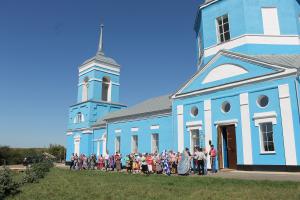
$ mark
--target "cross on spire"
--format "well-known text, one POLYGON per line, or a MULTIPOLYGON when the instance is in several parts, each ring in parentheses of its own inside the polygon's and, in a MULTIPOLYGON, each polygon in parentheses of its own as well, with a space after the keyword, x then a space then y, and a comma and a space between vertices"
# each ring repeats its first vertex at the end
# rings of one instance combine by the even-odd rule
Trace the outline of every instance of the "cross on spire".
POLYGON ((100 34, 99 45, 97 54, 101 54, 104 55, 103 48, 103 30, 104 26, 102 23, 100 26, 100 34))

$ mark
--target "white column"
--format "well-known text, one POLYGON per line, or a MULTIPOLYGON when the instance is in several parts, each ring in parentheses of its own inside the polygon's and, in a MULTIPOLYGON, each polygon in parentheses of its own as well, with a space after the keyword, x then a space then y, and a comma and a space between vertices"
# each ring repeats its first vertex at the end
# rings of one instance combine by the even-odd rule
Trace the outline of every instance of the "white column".
POLYGON ((240 94, 240 101, 241 119, 242 137, 243 151, 244 163, 245 165, 249 165, 253 164, 252 153, 252 147, 251 130, 250 121, 249 102, 248 93, 244 93, 240 94))
MULTIPOLYGON (((102 153, 104 157, 107 153, 106 143, 107 141, 107 137, 106 132, 102 137, 102 151, 104 153, 102 153)), ((108 152, 111 153, 113 152, 108 152)))
POLYGON ((100 154, 100 140, 97 140, 97 158, 100 154))
POLYGON ((182 152, 184 149, 184 126, 183 119, 184 121, 183 114, 183 105, 178 105, 177 108, 177 116, 178 132, 178 152, 182 152))
POLYGON ((108 91, 107 97, 107 101, 110 102, 112 101, 112 81, 109 82, 108 90, 107 93, 108 91))
MULTIPOLYGON (((205 100, 204 103, 204 119, 205 137, 205 145, 207 149, 205 150, 209 151, 210 149, 209 143, 210 139, 212 142, 212 122, 211 105, 211 100, 205 100)), ((210 157, 208 154, 207 159, 207 168, 210 169, 211 167, 210 161, 210 157)))
POLYGON ((286 165, 297 165, 296 151, 294 133, 293 119, 292 112, 291 101, 290 96, 289 87, 288 83, 283 85, 279 85, 278 88, 279 92, 280 106, 282 122, 283 135, 284 145, 285 151, 286 165))

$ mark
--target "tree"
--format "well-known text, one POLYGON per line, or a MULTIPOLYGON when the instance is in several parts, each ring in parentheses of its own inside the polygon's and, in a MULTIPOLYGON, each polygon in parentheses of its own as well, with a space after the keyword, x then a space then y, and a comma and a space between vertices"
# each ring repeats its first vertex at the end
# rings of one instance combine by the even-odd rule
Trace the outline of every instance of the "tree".
POLYGON ((57 161, 62 162, 64 159, 65 161, 65 156, 66 148, 64 146, 55 144, 50 144, 48 151, 48 153, 56 157, 57 161))

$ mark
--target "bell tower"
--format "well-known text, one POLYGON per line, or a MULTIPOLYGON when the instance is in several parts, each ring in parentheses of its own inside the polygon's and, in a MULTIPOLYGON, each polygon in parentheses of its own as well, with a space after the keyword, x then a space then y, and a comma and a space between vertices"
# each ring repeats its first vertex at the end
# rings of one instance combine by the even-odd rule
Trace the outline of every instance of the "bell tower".
POLYGON ((78 96, 77 103, 88 101, 88 100, 99 101, 110 103, 115 103, 119 102, 119 89, 120 65, 113 59, 109 57, 105 56, 103 48, 103 33, 104 25, 100 25, 100 34, 98 50, 95 56, 85 61, 79 68, 79 79, 78 92, 78 96))

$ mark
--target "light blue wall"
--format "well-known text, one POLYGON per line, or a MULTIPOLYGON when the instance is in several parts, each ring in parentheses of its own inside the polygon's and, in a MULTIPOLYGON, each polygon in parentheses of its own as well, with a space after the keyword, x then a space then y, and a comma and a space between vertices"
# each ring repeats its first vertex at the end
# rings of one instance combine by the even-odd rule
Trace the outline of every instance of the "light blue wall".
MULTIPOLYGON (((279 103, 278 85, 285 84, 289 84, 293 114, 297 161, 299 166, 300 162, 300 146, 297 144, 300 136, 299 117, 296 94, 295 83, 295 77, 291 77, 273 81, 268 81, 234 88, 205 94, 200 96, 196 96, 183 99, 177 99, 173 101, 173 118, 175 138, 178 137, 176 110, 178 105, 184 105, 184 125, 187 122, 192 120, 189 114, 191 105, 198 105, 199 109, 199 116, 193 120, 195 121, 202 120, 204 125, 206 123, 204 118, 203 101, 206 100, 211 99, 212 123, 213 128, 212 131, 212 143, 217 147, 217 129, 213 122, 223 120, 230 120, 235 119, 239 121, 236 127, 237 155, 237 164, 244 164, 242 136, 239 94, 247 92, 249 95, 249 103, 252 145, 253 153, 252 151, 253 163, 255 165, 285 165, 285 151, 283 141, 283 134, 281 118, 281 113, 279 103), (254 113, 268 112, 275 111, 277 115, 277 123, 274 127, 274 141, 276 153, 268 155, 262 154, 260 152, 259 133, 258 127, 255 126, 253 118, 254 113), (260 108, 257 104, 257 97, 262 94, 269 96, 270 102, 266 108, 260 108), (231 104, 231 111, 227 113, 223 113, 221 110, 221 103, 228 100, 231 104)), ((189 139, 188 132, 185 127, 184 135, 185 139, 184 143, 185 147, 189 147, 189 139)), ((179 144, 175 143, 175 148, 177 148, 179 144)))
MULTIPOLYGON (((228 14, 229 18, 231 39, 232 39, 245 34, 263 34, 263 25, 261 12, 261 8, 266 7, 276 7, 278 10, 278 14, 280 30, 281 35, 300 35, 300 25, 299 20, 300 8, 299 3, 295 0, 242 0, 238 1, 234 0, 221 0, 217 2, 201 9, 197 16, 196 25, 196 37, 199 33, 202 37, 202 49, 208 48, 218 44, 217 39, 216 18, 225 14, 228 14)), ((295 53, 300 52, 299 45, 247 45, 247 47, 236 50, 240 52, 252 54, 261 54, 282 53, 283 47, 288 54, 290 52, 295 53)), ((204 58, 204 63, 207 63, 209 58, 204 58)))
POLYGON ((78 104, 71 107, 70 106, 68 129, 72 129, 87 128, 93 125, 98 119, 102 118, 110 112, 112 112, 124 108, 125 106, 114 104, 105 103, 101 103, 89 101, 84 103, 78 104), (84 116, 84 122, 78 123, 74 123, 74 118, 76 118, 78 112, 80 112, 85 115, 84 116))
POLYGON ((159 134, 159 152, 163 151, 165 149, 169 150, 172 149, 172 145, 175 139, 173 136, 172 128, 171 115, 167 115, 169 116, 151 117, 144 119, 139 119, 121 122, 109 123, 107 131, 108 132, 108 136, 107 147, 110 154, 115 152, 115 136, 121 136, 121 153, 124 155, 131 153, 131 135, 138 135, 138 150, 142 153, 151 152, 151 135, 156 133, 159 134), (159 125, 159 129, 155 130, 152 130, 149 128, 153 125, 159 125), (135 127, 139 129, 137 132, 131 132, 131 128, 135 127), (117 130, 120 129, 122 133, 115 133, 115 130, 117 130))
MULTIPOLYGON (((105 69, 99 66, 93 66, 99 70, 93 70, 91 71, 87 70, 83 71, 79 77, 79 84, 83 84, 85 77, 87 77, 92 81, 89 81, 88 96, 88 100, 101 101, 102 99, 102 81, 98 81, 100 80, 104 77, 108 77, 112 82, 113 83, 112 88, 112 97, 111 102, 118 103, 119 101, 119 86, 120 82, 119 79, 119 75, 117 72, 107 69, 105 69), (98 79, 96 80, 91 80, 93 79, 98 79)), ((78 102, 82 101, 82 85, 78 86, 78 102)))

